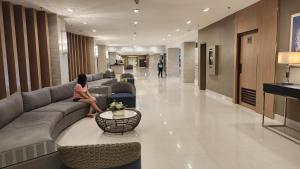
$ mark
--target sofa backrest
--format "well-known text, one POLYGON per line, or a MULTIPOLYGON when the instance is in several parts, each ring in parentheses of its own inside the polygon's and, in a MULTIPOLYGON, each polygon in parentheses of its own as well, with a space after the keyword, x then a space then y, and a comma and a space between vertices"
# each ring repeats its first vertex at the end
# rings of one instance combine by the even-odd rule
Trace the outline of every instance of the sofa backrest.
POLYGON ((6 125, 15 119, 20 115, 23 113, 23 105, 22 96, 20 92, 18 92, 4 99, 0 100, 0 128, 4 127, 6 125))
POLYGON ((67 99, 73 96, 74 88, 76 84, 76 82, 71 82, 61 85, 55 86, 50 88, 51 98, 51 103, 56 102, 67 99))
POLYGON ((31 111, 31 110, 39 108, 47 105, 51 103, 51 99, 50 88, 49 87, 40 89, 30 92, 23 92, 22 94, 24 109, 25 112, 31 111))
POLYGON ((92 77, 92 81, 100 80, 103 79, 103 73, 96 73, 98 74, 93 74, 92 77))

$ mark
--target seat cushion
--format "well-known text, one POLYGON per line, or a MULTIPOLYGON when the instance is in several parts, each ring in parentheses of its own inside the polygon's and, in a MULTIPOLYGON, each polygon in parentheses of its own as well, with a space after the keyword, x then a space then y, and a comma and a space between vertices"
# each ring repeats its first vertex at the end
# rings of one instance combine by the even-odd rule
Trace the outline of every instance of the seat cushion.
POLYGON ((15 120, 7 125, 3 130, 12 129, 16 129, 29 127, 36 126, 48 126, 51 131, 55 126, 63 117, 63 113, 61 112, 35 112, 31 111, 33 112, 28 112, 24 113, 19 117, 15 120))
POLYGON ((4 127, 6 125, 15 119, 20 115, 23 113, 23 103, 21 93, 16 93, 4 99, 0 100, 0 128, 4 127))
POLYGON ((23 92, 22 94, 24 109, 25 112, 28 112, 34 109, 36 109, 47 105, 51 103, 51 99, 50 88, 45 88, 37 90, 30 92, 23 92))
POLYGON ((42 107, 31 111, 40 112, 46 112, 51 111, 62 112, 64 116, 65 116, 77 110, 88 107, 88 104, 80 102, 66 101, 63 101, 59 102, 53 103, 43 107, 42 107))
POLYGON ((74 92, 74 88, 76 84, 75 82, 69 82, 71 83, 67 83, 62 85, 55 86, 50 88, 51 98, 52 103, 55 102, 56 102, 72 97, 74 92))
POLYGON ((46 141, 52 141, 51 134, 53 129, 58 122, 58 121, 62 119, 62 112, 28 112, 23 114, 11 123, 0 130, 0 152, 1 152, 16 148, 30 145, 36 143, 46 141))
POLYGON ((113 93, 111 97, 112 98, 124 98, 135 97, 133 94, 129 93, 113 93))

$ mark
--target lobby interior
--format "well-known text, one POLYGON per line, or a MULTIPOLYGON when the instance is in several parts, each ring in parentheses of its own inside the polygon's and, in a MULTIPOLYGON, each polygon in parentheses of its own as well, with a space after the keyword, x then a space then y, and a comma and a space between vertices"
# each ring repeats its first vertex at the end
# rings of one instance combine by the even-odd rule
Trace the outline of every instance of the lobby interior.
POLYGON ((300 0, 294 0, 171 0, 58 0, 0 0, 0 168, 11 169, 67 169, 71 168, 100 169, 300 169, 300 161, 300 0), (103 112, 94 112, 92 119, 87 117, 88 104, 74 101, 73 93, 79 82, 79 74, 85 74, 88 92, 103 112), (158 74, 159 68, 164 72, 162 78, 158 74), (120 102, 125 106, 118 108, 120 102))

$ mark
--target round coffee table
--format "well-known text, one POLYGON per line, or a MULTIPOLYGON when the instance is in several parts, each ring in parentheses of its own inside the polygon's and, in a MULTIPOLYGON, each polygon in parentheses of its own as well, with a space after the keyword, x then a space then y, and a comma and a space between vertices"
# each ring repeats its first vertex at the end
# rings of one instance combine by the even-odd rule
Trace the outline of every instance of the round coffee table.
POLYGON ((95 119, 98 125, 104 132, 115 133, 123 133, 134 130, 137 126, 139 123, 141 119, 141 114, 138 110, 134 109, 126 109, 122 111, 124 111, 124 115, 120 116, 115 116, 112 111, 106 111, 102 113, 97 114, 95 119))

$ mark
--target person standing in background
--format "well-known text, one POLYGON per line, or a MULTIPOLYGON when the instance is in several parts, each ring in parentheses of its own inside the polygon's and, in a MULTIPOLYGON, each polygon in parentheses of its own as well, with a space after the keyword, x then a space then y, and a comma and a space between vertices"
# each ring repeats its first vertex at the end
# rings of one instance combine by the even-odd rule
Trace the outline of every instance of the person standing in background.
POLYGON ((162 79, 163 75, 163 68, 164 66, 162 61, 161 59, 157 65, 158 71, 158 77, 161 77, 162 79))

